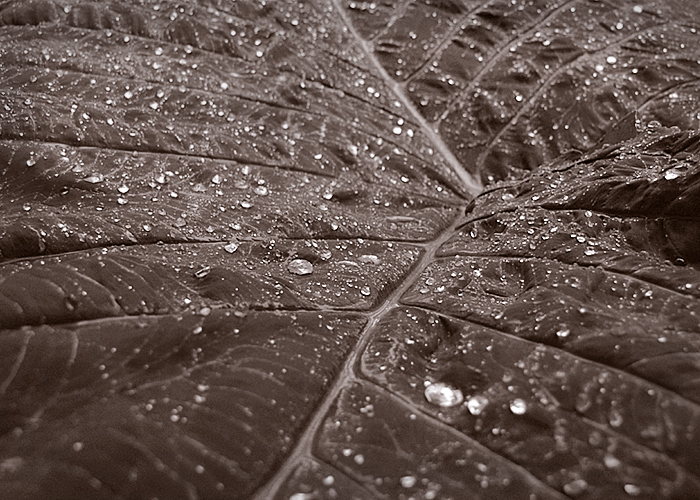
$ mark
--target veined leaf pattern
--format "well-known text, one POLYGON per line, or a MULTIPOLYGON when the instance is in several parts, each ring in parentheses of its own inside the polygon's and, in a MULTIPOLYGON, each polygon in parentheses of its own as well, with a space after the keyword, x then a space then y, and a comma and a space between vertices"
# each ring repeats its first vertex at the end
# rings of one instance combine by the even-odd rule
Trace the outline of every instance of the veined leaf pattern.
POLYGON ((691 20, 698 17, 698 6, 691 2, 603 2, 570 0, 522 2, 497 1, 408 1, 395 4, 352 2, 349 9, 358 25, 366 26, 362 31, 389 74, 399 82, 426 119, 441 135, 467 170, 487 181, 517 175, 520 171, 533 169, 571 149, 589 149, 612 124, 634 109, 644 121, 657 120, 667 125, 698 127, 698 30, 691 20), (390 22, 368 20, 374 17, 390 22))
POLYGON ((700 418, 698 202, 697 76, 700 44, 694 19, 699 7, 687 2, 505 1, 304 2, 144 1, 81 2, 37 0, 0 4, 0 498, 192 499, 479 498, 543 499, 694 498, 700 495, 697 427, 700 418))

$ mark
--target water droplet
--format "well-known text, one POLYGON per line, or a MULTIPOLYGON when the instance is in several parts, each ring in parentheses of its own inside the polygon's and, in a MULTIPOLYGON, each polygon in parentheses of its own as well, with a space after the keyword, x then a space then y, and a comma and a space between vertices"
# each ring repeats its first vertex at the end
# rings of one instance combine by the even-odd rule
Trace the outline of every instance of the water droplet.
POLYGON ((253 190, 255 194, 262 196, 266 196, 268 193, 269 192, 267 187, 262 185, 255 187, 254 190, 253 190))
POLYGON ((289 497, 289 500, 312 500, 315 498, 317 498, 315 494, 309 493, 295 493, 289 497))
POLYGON ((396 135, 400 135, 402 132, 402 128, 398 126, 395 126, 392 130, 392 132, 396 135))
POLYGON ((366 255, 361 255, 358 259, 361 263, 372 264, 377 264, 381 261, 380 260, 376 255, 368 254, 364 254, 366 255))
POLYGON ((228 243, 228 244, 224 246, 224 250, 229 253, 234 253, 239 248, 239 244, 237 241, 233 240, 228 243))
POLYGON ((197 270, 194 274, 194 276, 198 278, 203 278, 208 275, 211 271, 211 267, 209 266, 205 266, 197 270))
POLYGON ((356 464, 361 465, 364 463, 364 456, 361 454, 356 454, 353 459, 356 464))
POLYGON ((673 180, 679 177, 680 177, 681 173, 678 170, 672 169, 668 170, 664 173, 664 178, 667 180, 673 180))
POLYGON ((609 56, 606 58, 606 62, 611 65, 616 63, 617 62, 617 58, 614 56, 609 56))
POLYGON ((564 338, 568 337, 570 333, 570 329, 565 325, 560 325, 559 329, 557 330, 556 335, 560 338, 564 338))
POLYGON ((625 484, 624 487, 625 492, 630 496, 638 496, 642 493, 641 489, 638 485, 632 484, 625 484))
POLYGON ((620 427, 623 423, 624 420, 622 415, 618 409, 614 408, 613 407, 610 411, 609 418, 609 422, 612 427, 616 428, 620 427))
POLYGON ((117 188, 117 189, 120 193, 124 194, 128 192, 129 191, 129 187, 125 185, 122 185, 117 188))
POLYGON ((567 484, 563 486, 564 491, 567 495, 576 496, 580 495, 585 491, 588 486, 588 484, 585 480, 581 479, 576 479, 567 484))
POLYGON ((479 395, 470 398, 467 403, 467 407, 469 411, 472 415, 477 416, 481 414, 486 406, 488 405, 489 401, 486 397, 479 395))
POLYGON ((35 158, 33 156, 26 161, 26 165, 29 167, 34 166, 37 162, 35 158))
POLYGON ((409 488, 413 487, 416 483, 416 478, 413 476, 407 475, 409 476, 404 476, 400 478, 400 482, 401 486, 405 488, 409 488))
POLYGON ((360 290, 360 293, 365 296, 369 296, 371 293, 371 288, 368 286, 362 286, 360 290))
POLYGON ((132 91, 128 90, 124 93, 124 97, 127 99, 131 99, 133 96, 134 95, 132 91))
POLYGON ((429 403, 442 407, 453 407, 462 403, 464 399, 463 394, 461 390, 441 382, 437 382, 429 385, 425 388, 424 395, 429 403))
POLYGON ((313 267, 312 263, 304 259, 293 259, 288 265, 288 271, 293 274, 302 275, 307 275, 313 273, 313 267))
POLYGON ((510 409, 513 414, 518 415, 522 415, 526 413, 527 409, 527 403, 523 399, 517 398, 510 402, 510 409))
POLYGON ((99 173, 95 173, 97 174, 92 174, 85 178, 84 180, 89 183, 96 184, 104 181, 104 176, 99 173))

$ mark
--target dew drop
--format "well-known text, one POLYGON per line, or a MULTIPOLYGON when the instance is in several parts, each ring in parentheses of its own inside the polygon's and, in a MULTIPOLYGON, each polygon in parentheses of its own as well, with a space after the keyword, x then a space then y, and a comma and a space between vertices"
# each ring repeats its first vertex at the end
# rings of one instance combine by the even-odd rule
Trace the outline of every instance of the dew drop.
POLYGON ((559 329, 558 329, 556 333, 557 337, 561 338, 565 338, 569 336, 570 332, 570 329, 564 325, 561 325, 559 329))
POLYGON ((408 475, 400 478, 400 482, 401 486, 405 488, 409 488, 413 487, 416 483, 416 479, 414 476, 408 475))
POLYGON ((640 487, 638 485, 632 484, 625 484, 624 487, 625 492, 630 496, 639 496, 642 492, 640 487))
POLYGON ((577 479, 563 486, 564 491, 567 495, 576 496, 580 495, 585 492, 586 488, 588 487, 588 483, 582 479, 577 479))
POLYGON ((462 403, 464 399, 463 394, 461 390, 441 382, 437 382, 429 385, 425 388, 424 395, 429 403, 442 407, 453 407, 462 403))
POLYGON ((233 240, 224 246, 224 250, 229 253, 235 253, 239 247, 239 243, 237 241, 233 240))
POLYGON ((677 179, 681 175, 679 171, 674 169, 673 169, 666 171, 664 174, 664 178, 667 180, 672 180, 677 179))
POLYGON ((380 261, 379 257, 375 255, 369 254, 363 254, 365 255, 361 255, 358 259, 359 262, 369 264, 378 264, 380 261))
POLYGON ((194 275, 197 278, 203 278, 207 276, 211 271, 211 267, 209 266, 204 266, 195 272, 194 275))
POLYGON ((477 416, 481 414, 487 405, 488 405, 489 401, 486 397, 480 395, 472 397, 468 400, 467 405, 468 410, 472 415, 477 416))
POLYGON ((368 286, 362 286, 360 290, 360 293, 364 296, 369 296, 371 293, 371 288, 368 286))
POLYGON ((289 263, 287 268, 290 273, 300 275, 307 275, 313 273, 313 267, 312 263, 304 259, 295 259, 290 262, 289 263))
POLYGON ((521 415, 525 414, 527 410, 527 404, 523 399, 517 398, 510 403, 510 409, 513 414, 517 415, 521 415))
POLYGON ((98 173, 97 174, 93 174, 88 176, 84 180, 89 183, 96 184, 104 181, 104 177, 102 174, 98 173))

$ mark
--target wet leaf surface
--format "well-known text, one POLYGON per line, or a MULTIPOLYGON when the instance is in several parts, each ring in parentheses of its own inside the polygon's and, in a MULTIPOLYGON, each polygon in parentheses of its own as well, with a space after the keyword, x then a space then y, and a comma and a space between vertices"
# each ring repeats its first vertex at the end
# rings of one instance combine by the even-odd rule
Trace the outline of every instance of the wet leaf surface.
POLYGON ((700 51, 694 2, 344 2, 33 2, 0 3, 0 498, 188 499, 553 499, 694 498, 700 496, 699 442, 700 410, 700 252, 700 147, 697 92, 700 51))

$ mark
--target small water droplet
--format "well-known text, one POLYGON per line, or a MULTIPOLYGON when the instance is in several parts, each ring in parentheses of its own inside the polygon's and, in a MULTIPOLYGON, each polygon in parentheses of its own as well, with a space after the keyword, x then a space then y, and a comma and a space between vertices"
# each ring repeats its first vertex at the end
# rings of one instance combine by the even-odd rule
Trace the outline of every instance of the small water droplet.
POLYGON ((209 266, 205 266, 197 270, 194 274, 194 276, 198 278, 203 278, 207 276, 211 271, 211 267, 209 266))
POLYGON ((488 404, 489 400, 483 396, 479 395, 470 398, 467 403, 467 407, 469 411, 472 415, 476 416, 480 415, 488 404))
POLYGON ((633 484, 625 484, 624 487, 625 492, 630 496, 635 496, 633 497, 639 496, 642 492, 641 488, 637 485, 633 484))
POLYGON ((680 177, 681 173, 678 170, 672 169, 668 170, 664 173, 664 178, 667 180, 673 180, 679 177, 680 177))
POLYGON ((368 286, 362 286, 360 290, 360 293, 365 296, 369 296, 371 293, 371 288, 368 286))
POLYGON ((117 189, 120 193, 124 194, 128 192, 129 191, 129 187, 125 185, 122 185, 117 188, 117 189))
POLYGON ((565 325, 561 325, 557 331, 556 334, 559 338, 564 338, 568 337, 570 333, 570 329, 565 325))
POLYGON ((425 388, 424 395, 429 403, 442 407, 453 407, 462 403, 464 399, 463 392, 459 389, 441 382, 437 382, 429 385, 425 388))
POLYGON ((405 488, 409 488, 413 487, 416 483, 416 479, 414 476, 408 475, 409 476, 404 476, 400 478, 400 482, 401 486, 405 488))
POLYGON ((104 181, 104 176, 99 173, 95 173, 97 174, 92 174, 86 177, 84 180, 89 183, 96 184, 104 181))
POLYGON ((518 415, 522 415, 526 413, 527 409, 527 403, 523 399, 517 398, 510 402, 510 409, 513 414, 518 415))
POLYGON ((313 273, 313 267, 312 263, 304 259, 293 259, 288 265, 288 271, 293 274, 302 275, 307 275, 313 273))
POLYGON ((224 246, 224 250, 229 253, 234 253, 239 248, 239 244, 237 241, 233 240, 224 246))
POLYGON ((369 264, 377 264, 381 261, 380 260, 376 255, 368 254, 364 254, 366 255, 362 255, 358 258, 359 262, 369 264))
POLYGON ((260 185, 256 187, 253 190, 255 194, 262 196, 266 196, 268 193, 268 189, 266 186, 260 185))
POLYGON ((573 496, 577 496, 581 494, 585 491, 589 484, 583 479, 576 479, 564 485, 563 489, 566 494, 573 496))

